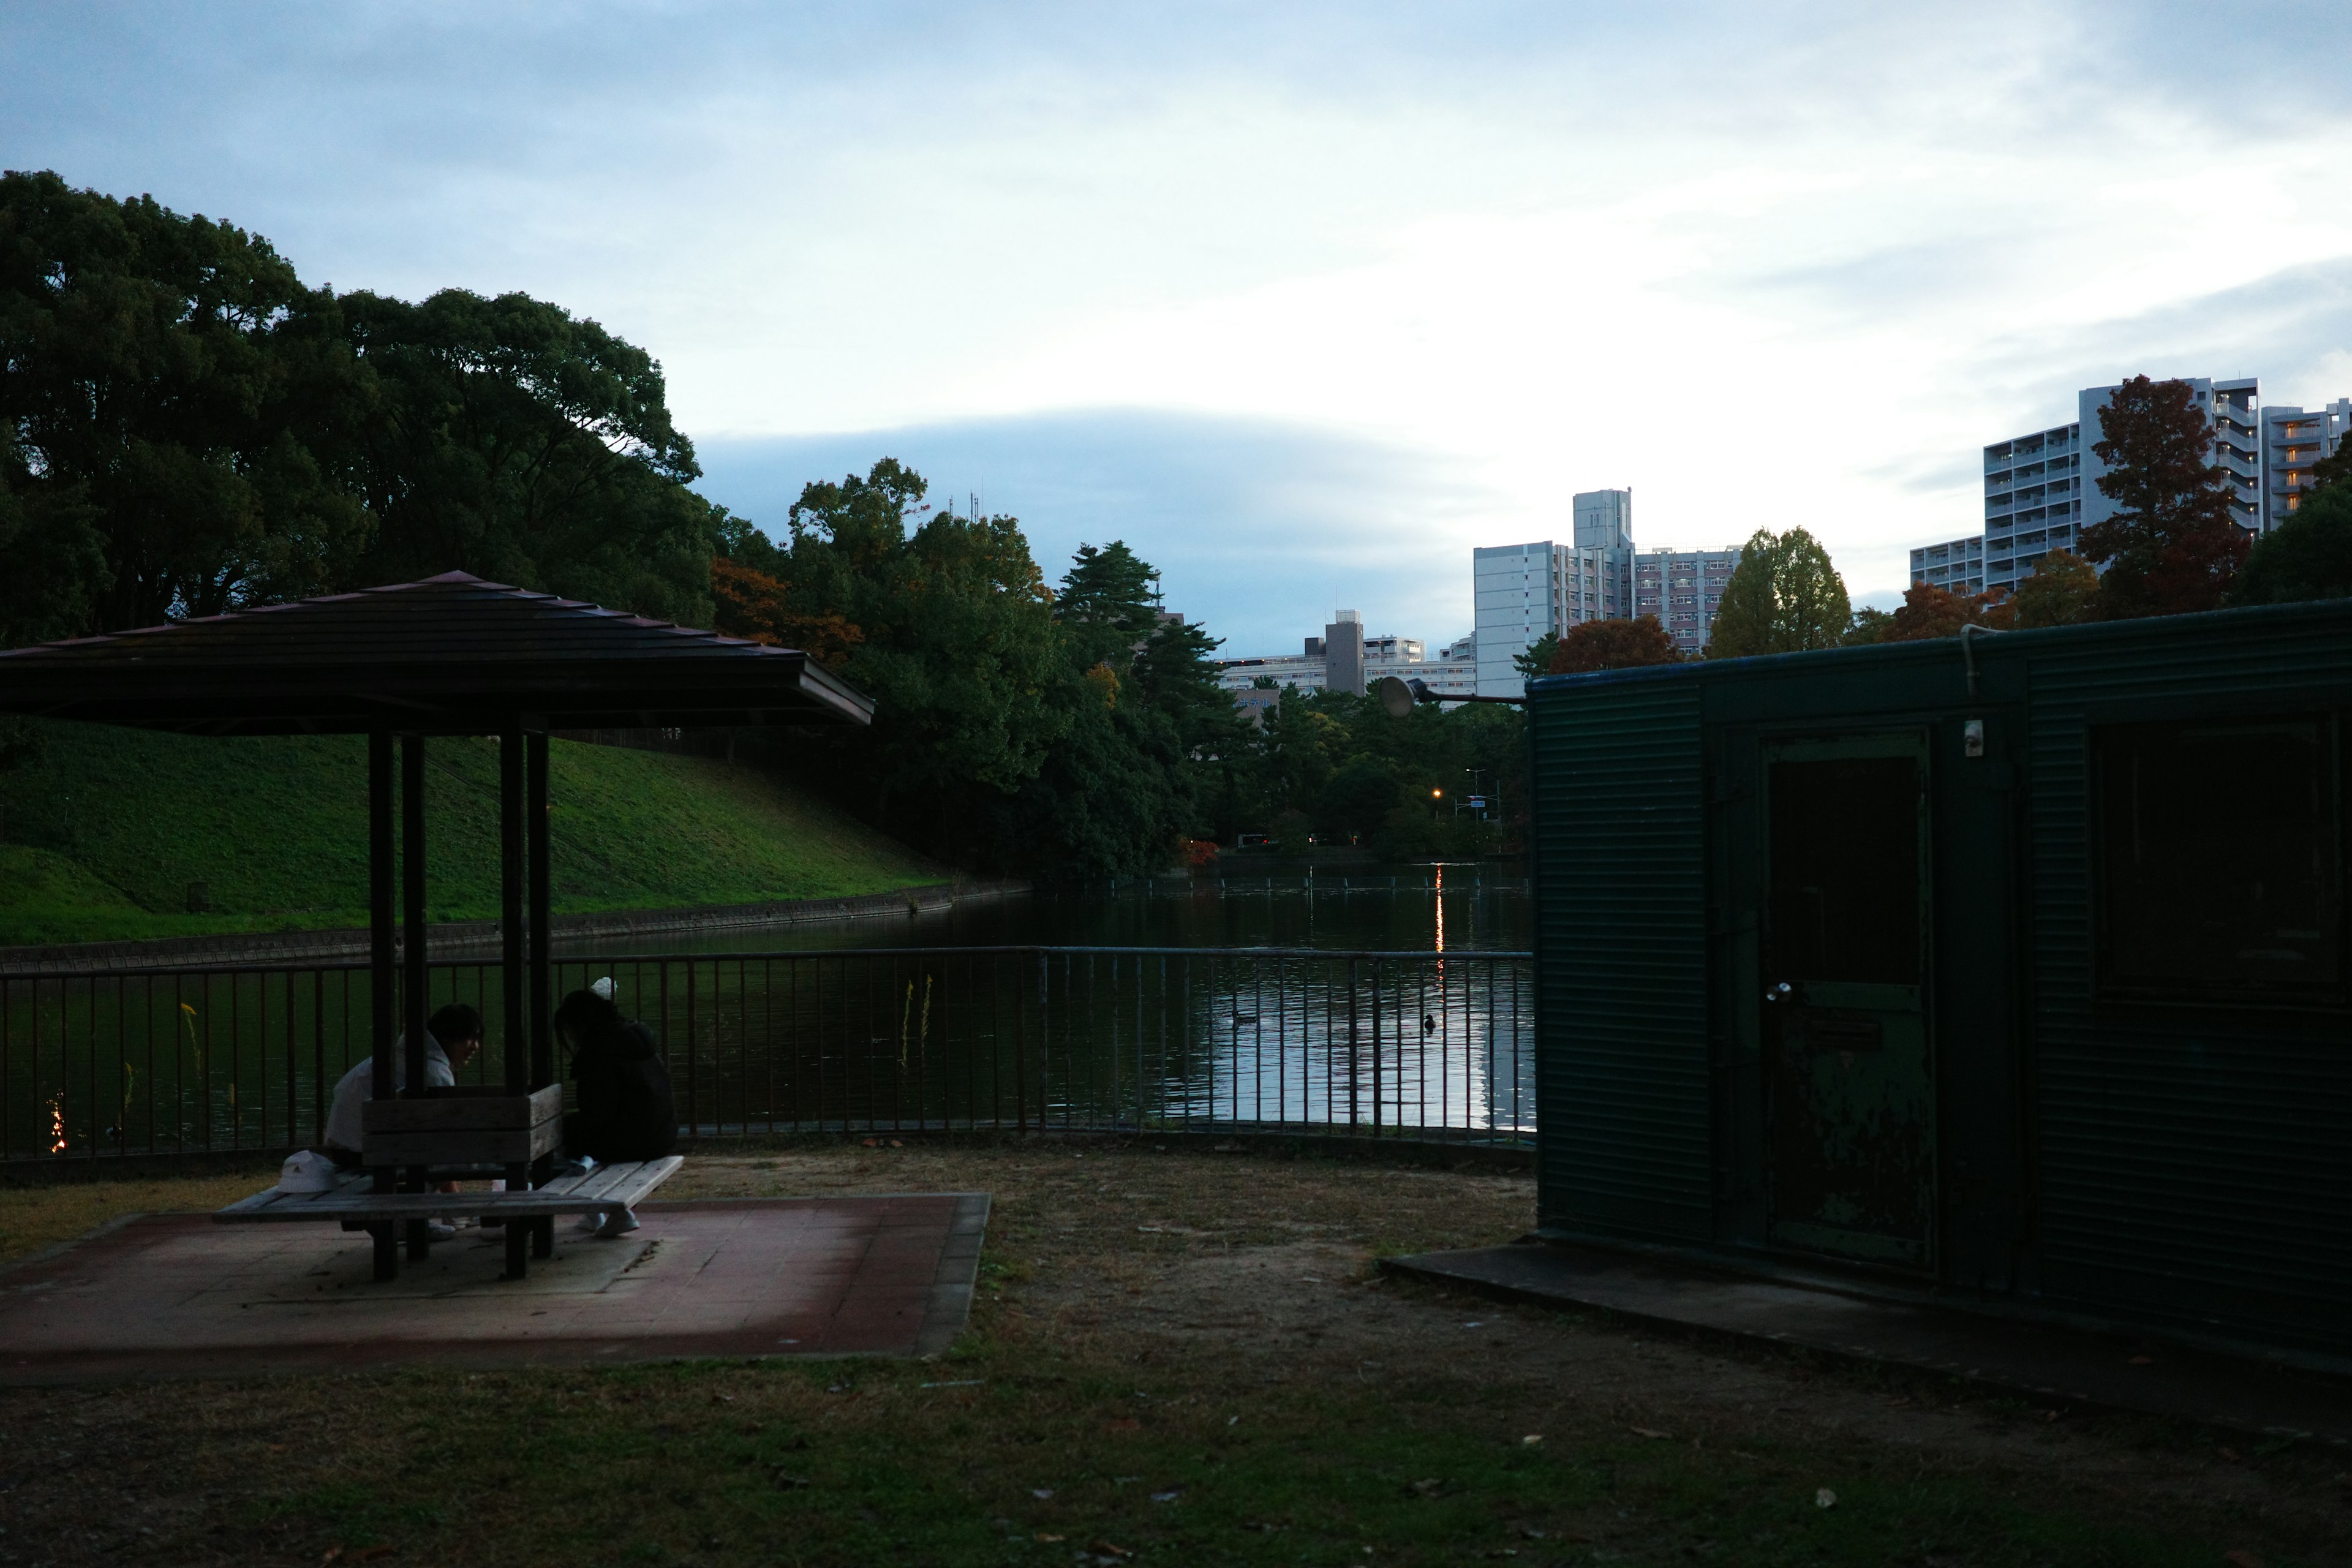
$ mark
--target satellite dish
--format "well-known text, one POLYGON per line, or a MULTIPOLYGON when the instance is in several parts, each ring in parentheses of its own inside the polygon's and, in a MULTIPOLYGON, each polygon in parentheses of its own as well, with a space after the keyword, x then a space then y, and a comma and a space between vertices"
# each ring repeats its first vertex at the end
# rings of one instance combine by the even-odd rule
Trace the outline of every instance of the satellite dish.
POLYGON ((1402 720, 1411 715, 1416 695, 1404 680, 1392 675, 1381 679, 1377 687, 1377 694, 1382 709, 1391 719, 1402 720))

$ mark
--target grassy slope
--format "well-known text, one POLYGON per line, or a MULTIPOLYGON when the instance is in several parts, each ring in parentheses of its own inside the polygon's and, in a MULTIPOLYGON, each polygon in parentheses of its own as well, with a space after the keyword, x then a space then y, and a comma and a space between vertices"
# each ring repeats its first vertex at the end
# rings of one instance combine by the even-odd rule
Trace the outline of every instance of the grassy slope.
MULTIPOLYGON (((356 925, 365 921, 364 741, 348 737, 250 740, 195 739, 96 726, 52 725, 41 760, 0 780, 0 944, 356 925), (213 913, 185 914, 187 885, 206 882, 213 913)), ((853 895, 941 879, 942 873, 912 852, 748 764, 554 742, 551 784, 555 905, 560 913, 853 895)), ((432 742, 426 789, 429 876, 436 920, 493 918, 498 905, 497 743, 487 739, 432 742)))

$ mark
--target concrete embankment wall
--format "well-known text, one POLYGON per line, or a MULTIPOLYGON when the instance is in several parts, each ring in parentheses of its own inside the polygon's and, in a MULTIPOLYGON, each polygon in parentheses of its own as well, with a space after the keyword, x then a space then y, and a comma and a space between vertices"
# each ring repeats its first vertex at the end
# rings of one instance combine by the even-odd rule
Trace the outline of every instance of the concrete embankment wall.
MULTIPOLYGON (((553 932, 559 952, 593 940, 823 926, 909 917, 1025 896, 1032 889, 1026 881, 1002 880, 915 887, 856 897, 667 910, 612 911, 554 917, 553 932)), ((365 927, 321 931, 234 933, 161 940, 0 948, 0 973, 115 972, 227 964, 365 962, 371 935, 365 927)), ((435 925, 428 933, 431 955, 439 958, 496 957, 499 947, 498 921, 483 921, 435 925)))

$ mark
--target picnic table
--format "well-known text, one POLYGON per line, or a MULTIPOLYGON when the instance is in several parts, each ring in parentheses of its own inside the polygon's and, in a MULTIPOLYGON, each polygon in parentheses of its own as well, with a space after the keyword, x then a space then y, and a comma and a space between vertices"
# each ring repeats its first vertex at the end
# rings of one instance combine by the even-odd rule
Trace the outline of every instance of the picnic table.
MULTIPOLYGON (((542 1258, 551 1251, 553 1221, 558 1215, 604 1215, 634 1207, 683 1166, 683 1157, 675 1154, 650 1161, 601 1164, 583 1173, 559 1176, 529 1190, 495 1192, 380 1192, 373 1173, 362 1167, 344 1173, 331 1191, 286 1192, 274 1187, 217 1210, 213 1218, 222 1224, 340 1222, 345 1229, 365 1229, 374 1237, 376 1279, 388 1280, 396 1273, 398 1239, 405 1229, 413 1253, 420 1247, 416 1232, 431 1221, 474 1217, 506 1221, 506 1278, 520 1279, 528 1274, 526 1248, 542 1258)), ((428 1179, 436 1182, 498 1174, 496 1168, 466 1166, 428 1171, 428 1179)))

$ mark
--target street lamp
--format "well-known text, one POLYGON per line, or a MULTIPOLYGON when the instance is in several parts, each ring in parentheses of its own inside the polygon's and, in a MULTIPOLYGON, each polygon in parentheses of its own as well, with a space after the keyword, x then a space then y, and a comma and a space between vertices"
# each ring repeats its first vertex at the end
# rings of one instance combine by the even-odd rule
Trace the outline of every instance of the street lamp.
POLYGON ((1408 681, 1394 676, 1382 677, 1376 689, 1378 699, 1383 710, 1391 719, 1402 720, 1410 715, 1415 704, 1420 702, 1441 703, 1481 702, 1523 704, 1525 697, 1513 697, 1436 692, 1419 678, 1408 681))

